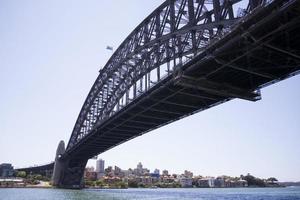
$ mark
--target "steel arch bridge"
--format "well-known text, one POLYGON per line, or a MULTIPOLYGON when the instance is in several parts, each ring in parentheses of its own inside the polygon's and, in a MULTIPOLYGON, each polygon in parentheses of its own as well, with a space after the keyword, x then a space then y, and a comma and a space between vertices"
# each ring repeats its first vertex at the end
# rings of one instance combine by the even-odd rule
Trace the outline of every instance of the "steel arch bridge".
POLYGON ((260 99, 260 89, 264 87, 299 73, 300 67, 300 0, 170 0, 166 0, 143 21, 139 24, 117 49, 99 74, 88 95, 81 110, 66 148, 62 141, 59 145, 56 155, 53 178, 53 184, 59 187, 72 188, 81 188, 83 184, 82 177, 87 160, 119 144, 164 125, 187 116, 235 98, 256 101, 260 99))
POLYGON ((222 2, 216 1, 206 1, 182 0, 180 1, 166 1, 160 6, 150 15, 126 38, 107 63, 100 73, 91 90, 84 104, 77 120, 68 145, 67 149, 71 148, 99 124, 116 113, 121 109, 147 91, 156 83, 170 75, 186 61, 191 59, 204 50, 211 40, 215 40, 221 37, 229 31, 231 26, 237 21, 238 17, 233 14, 233 5, 241 0, 227 1, 222 2))
POLYGON ((96 127, 104 121, 145 93, 154 85, 171 75, 176 75, 184 64, 206 50, 207 46, 218 40, 228 33, 239 20, 242 17, 259 5, 264 5, 268 3, 267 1, 253 0, 244 8, 240 8, 239 13, 234 14, 234 6, 242 0, 167 0, 143 21, 124 41, 109 60, 98 76, 87 97, 81 110, 72 133, 67 149, 71 148, 92 131, 96 127))

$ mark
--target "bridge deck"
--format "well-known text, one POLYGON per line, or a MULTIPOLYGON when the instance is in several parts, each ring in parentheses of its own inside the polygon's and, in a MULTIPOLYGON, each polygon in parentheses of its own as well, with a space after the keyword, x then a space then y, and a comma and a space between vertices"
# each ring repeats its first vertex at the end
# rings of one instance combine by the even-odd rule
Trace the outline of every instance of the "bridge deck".
POLYGON ((51 176, 53 171, 54 166, 54 162, 51 162, 51 163, 44 165, 30 167, 22 168, 18 168, 14 170, 21 171, 25 171, 27 175, 28 174, 40 174, 44 176, 51 176))

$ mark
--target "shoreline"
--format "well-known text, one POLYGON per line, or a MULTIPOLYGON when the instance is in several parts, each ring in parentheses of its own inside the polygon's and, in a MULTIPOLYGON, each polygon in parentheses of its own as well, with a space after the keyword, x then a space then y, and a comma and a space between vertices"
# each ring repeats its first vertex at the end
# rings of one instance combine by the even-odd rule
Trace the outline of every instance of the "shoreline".
MULTIPOLYGON (((283 188, 296 187, 300 187, 300 186, 280 186, 278 187, 210 187, 212 188, 206 187, 207 188, 201 187, 188 187, 184 188, 184 187, 179 188, 173 187, 175 188, 158 188, 160 187, 154 188, 149 187, 143 188, 105 188, 91 187, 87 187, 81 189, 96 190, 118 190, 137 189, 147 189, 151 190, 156 189, 213 189, 211 190, 216 189, 252 189, 265 188, 263 189, 271 188, 269 189, 278 188, 283 188)), ((2 189, 65 189, 63 188, 58 188, 50 186, 27 186, 23 187, 0 187, 0 191, 2 189)), ((77 188, 76 190, 78 190, 77 188)))

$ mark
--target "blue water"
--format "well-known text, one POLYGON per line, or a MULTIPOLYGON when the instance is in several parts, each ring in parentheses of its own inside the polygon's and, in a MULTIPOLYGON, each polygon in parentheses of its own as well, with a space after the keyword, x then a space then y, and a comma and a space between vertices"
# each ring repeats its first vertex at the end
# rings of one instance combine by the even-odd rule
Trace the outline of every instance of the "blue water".
POLYGON ((190 200, 194 199, 201 200, 270 200, 300 200, 300 187, 290 187, 288 188, 237 188, 215 189, 143 189, 107 190, 71 190, 49 189, 28 189, 24 188, 18 189, 0 189, 0 200, 151 200, 190 200))

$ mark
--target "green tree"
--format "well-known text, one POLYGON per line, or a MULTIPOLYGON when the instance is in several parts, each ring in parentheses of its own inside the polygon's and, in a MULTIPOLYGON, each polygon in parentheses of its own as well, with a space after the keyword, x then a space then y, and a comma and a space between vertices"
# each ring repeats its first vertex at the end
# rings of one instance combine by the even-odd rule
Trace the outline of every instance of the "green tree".
POLYGON ((38 180, 43 180, 43 176, 39 174, 35 174, 34 176, 33 174, 33 179, 38 180))
POLYGON ((125 183, 121 181, 119 182, 118 182, 114 184, 115 188, 118 188, 123 189, 128 188, 128 185, 125 183))
POLYGON ((17 171, 16 176, 17 177, 26 178, 26 174, 27 175, 25 171, 17 171))
POLYGON ((271 177, 266 180, 270 182, 273 184, 274 182, 278 182, 278 181, 275 177, 271 177))
POLYGON ((173 188, 181 188, 181 184, 177 182, 174 182, 172 185, 173 188))
POLYGON ((127 184, 123 182, 120 183, 120 188, 123 189, 124 189, 128 188, 128 184, 127 184))
POLYGON ((248 173, 246 176, 241 176, 244 181, 245 179, 248 183, 248 186, 260 187, 264 187, 266 186, 265 182, 261 179, 257 178, 253 176, 248 173))
POLYGON ((136 181, 130 180, 128 183, 128 187, 133 188, 138 188, 138 183, 136 181))
POLYGON ((85 183, 85 185, 89 187, 90 186, 94 186, 94 182, 89 180, 86 180, 85 183))
POLYGON ((138 187, 141 188, 145 188, 146 186, 146 185, 142 183, 138 183, 138 187))
POLYGON ((95 183, 95 185, 99 187, 103 187, 105 185, 103 180, 97 180, 95 183))

